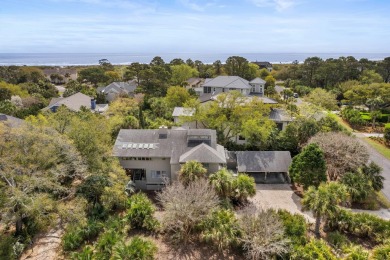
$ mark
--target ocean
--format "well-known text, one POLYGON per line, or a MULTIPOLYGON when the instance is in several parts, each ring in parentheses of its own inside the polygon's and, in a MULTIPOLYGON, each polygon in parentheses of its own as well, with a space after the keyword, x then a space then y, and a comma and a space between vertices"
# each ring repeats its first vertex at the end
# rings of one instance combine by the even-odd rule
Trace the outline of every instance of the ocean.
POLYGON ((217 60, 221 60, 223 64, 229 56, 239 56, 244 57, 250 61, 268 61, 275 64, 284 63, 291 63, 296 60, 301 63, 307 58, 317 56, 323 59, 336 58, 343 56, 352 56, 357 59, 364 58, 371 60, 382 60, 386 57, 390 57, 390 53, 228 53, 175 53, 153 54, 154 53, 144 54, 114 53, 0 53, 0 66, 18 65, 21 66, 60 66, 83 65, 97 65, 100 59, 106 59, 111 63, 115 65, 126 65, 133 62, 148 63, 156 56, 161 56, 167 63, 175 58, 180 58, 184 60, 190 58, 194 61, 199 60, 206 64, 210 64, 217 60))

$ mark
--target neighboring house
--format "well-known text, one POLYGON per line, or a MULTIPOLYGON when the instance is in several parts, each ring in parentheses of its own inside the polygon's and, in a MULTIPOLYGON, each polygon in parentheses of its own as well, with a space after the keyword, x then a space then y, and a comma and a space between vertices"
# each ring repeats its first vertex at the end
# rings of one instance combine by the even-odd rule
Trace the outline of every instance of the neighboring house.
POLYGON ((191 78, 186 81, 187 82, 186 87, 187 90, 192 89, 194 90, 197 95, 201 95, 203 92, 203 90, 202 85, 213 79, 209 78, 191 78))
POLYGON ((226 165, 225 150, 223 146, 217 144, 216 139, 216 131, 208 129, 186 129, 182 128, 168 129, 164 126, 159 129, 153 130, 132 130, 124 129, 120 130, 113 149, 113 155, 119 158, 121 164, 139 189, 148 190, 156 190, 161 189, 165 182, 177 179, 177 173, 185 162, 195 160, 203 164, 210 174, 215 172, 226 165))
POLYGON ((132 80, 133 81, 123 82, 114 82, 104 87, 100 87, 96 89, 98 92, 105 95, 106 101, 111 102, 122 94, 130 96, 134 95, 135 89, 136 89, 138 85, 136 81, 132 80))
POLYGON ((20 126, 24 124, 24 120, 11 116, 4 114, 0 113, 0 123, 3 123, 12 128, 20 127, 20 126))
POLYGON ((57 67, 53 68, 49 68, 43 69, 43 72, 46 78, 50 80, 53 84, 62 84, 66 83, 70 80, 76 80, 78 75, 77 76, 77 71, 76 69, 64 68, 57 67))
POLYGON ((270 114, 269 118, 275 122, 279 130, 285 130, 285 129, 289 123, 293 121, 293 117, 289 115, 286 111, 282 109, 272 108, 270 114))
POLYGON ((260 69, 266 68, 270 73, 272 70, 272 64, 269 62, 263 61, 259 62, 257 61, 255 62, 250 62, 257 65, 258 65, 260 69))
POLYGON ((173 112, 172 115, 173 119, 175 124, 181 124, 182 127, 195 128, 197 128, 197 125, 195 121, 191 122, 187 120, 183 120, 183 119, 190 118, 195 114, 195 109, 193 108, 175 107, 173 112))
POLYGON ((48 106, 42 110, 51 110, 52 112, 56 112, 59 107, 63 105, 67 107, 69 109, 76 112, 80 111, 81 107, 89 108, 92 112, 101 113, 105 112, 108 108, 108 104, 96 104, 96 100, 95 99, 88 96, 79 92, 75 94, 65 98, 53 98, 48 106))
POLYGON ((270 98, 264 97, 265 85, 266 82, 260 78, 256 78, 251 81, 248 81, 240 77, 236 76, 219 76, 206 82, 202 85, 203 91, 199 97, 199 101, 202 103, 215 99, 218 94, 227 92, 232 91, 238 91, 246 97, 249 98, 256 96, 263 100, 264 103, 271 104, 277 104, 277 102, 270 98))
MULTIPOLYGON (((283 183, 290 182, 288 172, 292 161, 290 151, 238 151, 236 152, 230 152, 230 156, 236 156, 237 166, 237 171, 245 173, 255 178, 256 183, 283 183)), ((232 165, 234 166, 234 162, 232 165)))

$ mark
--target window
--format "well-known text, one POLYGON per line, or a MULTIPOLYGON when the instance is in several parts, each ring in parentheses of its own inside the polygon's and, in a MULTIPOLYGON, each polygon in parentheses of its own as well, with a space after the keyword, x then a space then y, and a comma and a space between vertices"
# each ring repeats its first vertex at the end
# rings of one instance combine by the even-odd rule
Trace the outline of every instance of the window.
POLYGON ((255 91, 255 87, 252 87, 251 90, 252 93, 256 92, 255 91))
POLYGON ((144 169, 126 169, 126 174, 131 176, 131 178, 135 181, 146 180, 146 170, 144 169))
POLYGON ((209 163, 202 163, 203 167, 207 169, 209 168, 209 163))
POLYGON ((246 140, 245 139, 245 137, 244 137, 240 135, 239 134, 239 138, 238 139, 242 141, 246 140))
POLYGON ((211 93, 211 87, 204 87, 204 93, 211 93))
POLYGON ((154 178, 162 178, 166 177, 166 171, 158 171, 152 170, 151 173, 151 177, 154 178))

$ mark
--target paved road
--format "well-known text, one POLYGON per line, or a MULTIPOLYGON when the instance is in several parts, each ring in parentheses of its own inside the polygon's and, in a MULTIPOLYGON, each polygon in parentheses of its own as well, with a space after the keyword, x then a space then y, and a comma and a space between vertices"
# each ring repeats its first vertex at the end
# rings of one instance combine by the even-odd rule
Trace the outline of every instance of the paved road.
POLYGON ((382 167, 383 171, 382 173, 385 178, 383 192, 386 197, 390 200, 390 161, 381 154, 378 152, 362 139, 361 140, 362 135, 357 135, 362 144, 363 144, 367 147, 370 154, 370 160, 382 167))

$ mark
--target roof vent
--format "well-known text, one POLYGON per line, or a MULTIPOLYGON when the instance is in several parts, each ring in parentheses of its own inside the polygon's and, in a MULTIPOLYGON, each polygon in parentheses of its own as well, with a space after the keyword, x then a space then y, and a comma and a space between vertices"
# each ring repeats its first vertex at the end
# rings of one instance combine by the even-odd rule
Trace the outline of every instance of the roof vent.
POLYGON ((160 139, 167 139, 168 132, 168 128, 167 127, 163 125, 164 126, 160 126, 158 130, 159 138, 160 139))

